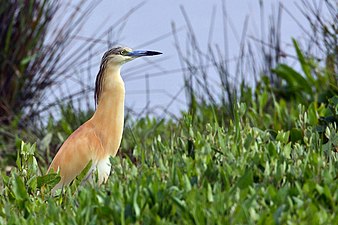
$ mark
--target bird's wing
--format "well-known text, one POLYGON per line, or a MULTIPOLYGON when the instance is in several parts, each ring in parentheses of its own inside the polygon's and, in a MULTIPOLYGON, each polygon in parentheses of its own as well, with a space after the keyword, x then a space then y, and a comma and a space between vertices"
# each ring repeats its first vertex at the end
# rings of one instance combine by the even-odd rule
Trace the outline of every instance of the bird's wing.
POLYGON ((59 188, 70 183, 77 175, 79 175, 89 162, 91 159, 94 166, 99 152, 103 152, 103 148, 100 139, 96 136, 95 130, 91 124, 87 122, 80 127, 72 134, 68 138, 61 147, 53 160, 48 170, 48 173, 52 168, 55 172, 60 171, 61 180, 57 187, 59 188))

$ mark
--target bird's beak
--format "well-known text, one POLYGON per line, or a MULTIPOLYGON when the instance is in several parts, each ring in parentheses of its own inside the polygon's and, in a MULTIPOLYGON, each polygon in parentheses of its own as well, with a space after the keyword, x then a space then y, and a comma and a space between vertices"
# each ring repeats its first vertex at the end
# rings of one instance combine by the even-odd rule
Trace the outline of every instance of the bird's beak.
POLYGON ((136 50, 131 52, 130 52, 125 55, 132 57, 133 57, 137 58, 135 57, 150 56, 162 54, 161 52, 153 51, 152 51, 136 50))

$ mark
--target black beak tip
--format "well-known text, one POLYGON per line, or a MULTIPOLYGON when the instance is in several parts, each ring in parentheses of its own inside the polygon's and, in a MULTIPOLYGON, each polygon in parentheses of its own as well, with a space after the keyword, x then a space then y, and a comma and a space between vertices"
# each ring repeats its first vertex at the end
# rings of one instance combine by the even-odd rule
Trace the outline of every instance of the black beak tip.
POLYGON ((163 54, 163 53, 155 51, 146 51, 146 55, 149 56, 158 55, 163 54))

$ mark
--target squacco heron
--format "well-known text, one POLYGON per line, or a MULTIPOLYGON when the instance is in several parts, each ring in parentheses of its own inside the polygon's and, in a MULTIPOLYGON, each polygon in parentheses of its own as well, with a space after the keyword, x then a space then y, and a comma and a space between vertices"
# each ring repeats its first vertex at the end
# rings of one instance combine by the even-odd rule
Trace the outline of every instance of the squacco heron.
POLYGON ((49 168, 47 174, 52 168, 55 172, 60 171, 61 181, 54 187, 52 191, 59 189, 65 185, 67 185, 78 175, 79 175, 89 162, 92 161, 92 166, 89 173, 97 170, 99 185, 107 181, 111 168, 109 158, 116 155, 121 142, 124 124, 124 112, 125 86, 120 73, 121 65, 138 57, 158 55, 163 53, 152 51, 132 51, 132 49, 125 47, 117 47, 109 50, 103 55, 99 71, 96 78, 95 89, 95 98, 96 110, 92 117, 71 134, 61 147, 54 158, 49 168))

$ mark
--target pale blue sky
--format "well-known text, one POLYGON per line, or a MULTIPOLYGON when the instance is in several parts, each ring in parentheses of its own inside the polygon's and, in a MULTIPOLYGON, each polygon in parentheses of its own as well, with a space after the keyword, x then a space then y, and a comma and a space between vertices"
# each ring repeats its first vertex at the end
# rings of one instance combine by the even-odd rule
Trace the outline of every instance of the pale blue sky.
MULTIPOLYGON (((128 18, 127 22, 119 34, 118 43, 129 47, 162 51, 163 56, 148 58, 154 64, 141 70, 134 70, 139 66, 144 65, 146 61, 139 59, 124 65, 122 72, 126 85, 126 106, 131 107, 139 112, 146 104, 146 80, 141 78, 146 74, 150 74, 149 85, 151 90, 150 103, 151 108, 158 105, 165 107, 170 103, 172 98, 181 88, 183 84, 182 73, 170 73, 164 76, 150 77, 154 73, 161 74, 161 71, 170 71, 181 68, 174 45, 174 39, 172 35, 153 43, 147 42, 172 31, 172 22, 179 28, 183 28, 178 35, 184 47, 186 39, 186 25, 180 7, 184 7, 190 20, 199 42, 203 49, 207 50, 208 36, 212 11, 215 12, 215 22, 212 43, 222 46, 224 42, 223 31, 222 0, 186 0, 182 1, 154 0, 148 0, 128 18), (132 79, 131 76, 141 76, 140 79, 132 79)), ((229 58, 237 57, 239 49, 238 35, 240 38, 245 19, 248 15, 249 21, 247 35, 261 38, 259 0, 226 0, 226 9, 229 17, 234 26, 235 31, 228 26, 228 34, 229 58)), ((82 37, 90 38, 96 35, 98 30, 103 31, 113 24, 133 7, 142 1, 114 0, 103 0, 95 9, 80 32, 79 44, 82 37)), ((302 39, 302 31, 291 17, 283 11, 282 24, 282 42, 283 50, 292 54, 291 37, 302 39)), ((98 53, 92 59, 91 75, 85 79, 89 86, 93 87, 101 58, 108 45, 106 42, 108 37, 104 37, 102 44, 98 44, 94 47, 98 53)), ((273 7, 277 12, 278 0, 264 0, 265 25, 267 30, 268 21, 267 17, 271 14, 273 7)), ((293 0, 282 0, 283 4, 298 20, 305 21, 293 0)), ((179 96, 179 100, 174 102, 167 110, 176 114, 180 109, 184 109, 185 98, 184 90, 179 96)), ((210 79, 217 80, 217 76, 210 71, 210 79)), ((70 80, 67 85, 76 89, 70 80)), ((112 35, 110 41, 115 41, 116 36, 112 35)), ((116 27, 112 33, 116 32, 120 28, 116 27)), ((161 109, 156 112, 161 115, 161 109)), ((78 1, 73 1, 74 6, 78 1)))

